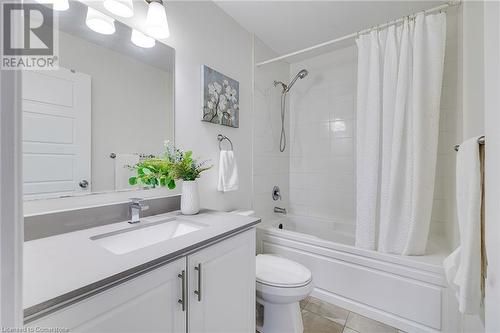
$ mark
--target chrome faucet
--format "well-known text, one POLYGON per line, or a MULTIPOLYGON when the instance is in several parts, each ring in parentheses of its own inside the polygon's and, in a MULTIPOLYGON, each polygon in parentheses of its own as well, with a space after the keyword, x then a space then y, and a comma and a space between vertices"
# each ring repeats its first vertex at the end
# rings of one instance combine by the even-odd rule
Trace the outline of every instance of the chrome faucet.
POLYGON ((131 202, 129 206, 131 219, 128 223, 133 224, 138 223, 140 222, 141 214, 142 211, 149 209, 149 206, 143 203, 143 199, 141 198, 130 198, 131 202))
POLYGON ((274 207, 274 212, 276 213, 285 214, 287 213, 285 208, 278 207, 274 207))

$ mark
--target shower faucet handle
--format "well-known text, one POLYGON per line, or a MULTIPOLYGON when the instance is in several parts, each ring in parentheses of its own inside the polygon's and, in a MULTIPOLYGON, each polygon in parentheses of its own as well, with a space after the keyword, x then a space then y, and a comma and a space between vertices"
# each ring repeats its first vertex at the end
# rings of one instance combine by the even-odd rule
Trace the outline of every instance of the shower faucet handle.
POLYGON ((279 186, 275 185, 273 188, 272 195, 272 197, 274 201, 281 200, 281 195, 279 186))

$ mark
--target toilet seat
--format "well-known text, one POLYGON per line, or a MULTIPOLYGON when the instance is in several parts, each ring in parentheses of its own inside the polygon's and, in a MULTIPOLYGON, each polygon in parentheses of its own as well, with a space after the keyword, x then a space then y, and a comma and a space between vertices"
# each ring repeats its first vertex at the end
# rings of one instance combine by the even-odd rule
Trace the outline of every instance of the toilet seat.
POLYGON ((257 283, 278 288, 299 288, 308 285, 312 279, 312 275, 309 269, 300 264, 290 260, 272 255, 264 254, 259 254, 256 258, 256 277, 257 283))
POLYGON ((263 325, 257 327, 257 331, 264 333, 303 333, 303 324, 299 302, 308 296, 314 288, 311 271, 302 265, 290 260, 277 256, 265 254, 259 254, 256 258, 256 299, 258 303, 262 305, 264 310, 263 317, 263 325))
POLYGON ((274 283, 275 284, 268 283, 261 281, 257 280, 257 283, 263 285, 276 288, 298 288, 303 287, 308 285, 313 280, 309 280, 301 284, 289 285, 278 284, 274 283))

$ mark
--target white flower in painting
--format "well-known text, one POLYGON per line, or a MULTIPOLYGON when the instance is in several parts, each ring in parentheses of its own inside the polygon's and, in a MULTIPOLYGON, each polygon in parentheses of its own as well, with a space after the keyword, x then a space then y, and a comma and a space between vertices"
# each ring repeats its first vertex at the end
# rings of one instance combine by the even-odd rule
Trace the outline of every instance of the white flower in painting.
POLYGON ((237 92, 236 89, 229 87, 228 88, 230 89, 226 89, 226 95, 229 100, 234 103, 237 102, 236 95, 237 92))
POLYGON ((211 83, 209 84, 208 85, 208 91, 209 95, 214 95, 216 94, 216 90, 214 84, 215 83, 211 83))
POLYGON ((237 115, 239 108, 237 96, 237 90, 232 87, 228 79, 222 79, 218 81, 214 80, 206 85, 208 92, 206 96, 204 115, 204 120, 207 119, 212 122, 232 126, 233 120, 237 115))
POLYGON ((214 87, 217 94, 220 94, 222 91, 222 86, 217 82, 213 82, 214 87))
POLYGON ((227 100, 225 96, 226 95, 222 95, 220 96, 219 105, 219 109, 221 110, 225 110, 225 109, 227 105, 227 100))

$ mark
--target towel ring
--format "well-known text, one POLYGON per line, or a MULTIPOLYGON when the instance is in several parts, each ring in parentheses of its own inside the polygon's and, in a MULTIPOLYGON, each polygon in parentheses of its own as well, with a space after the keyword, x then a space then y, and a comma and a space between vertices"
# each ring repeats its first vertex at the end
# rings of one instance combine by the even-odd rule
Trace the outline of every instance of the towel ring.
POLYGON ((228 137, 221 134, 218 134, 217 139, 219 142, 219 149, 222 150, 222 149, 221 145, 222 141, 226 140, 230 143, 231 147, 231 150, 235 150, 233 149, 233 145, 231 141, 228 137))

